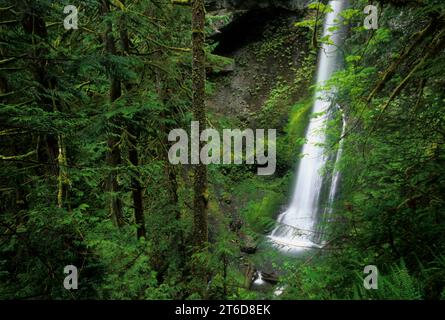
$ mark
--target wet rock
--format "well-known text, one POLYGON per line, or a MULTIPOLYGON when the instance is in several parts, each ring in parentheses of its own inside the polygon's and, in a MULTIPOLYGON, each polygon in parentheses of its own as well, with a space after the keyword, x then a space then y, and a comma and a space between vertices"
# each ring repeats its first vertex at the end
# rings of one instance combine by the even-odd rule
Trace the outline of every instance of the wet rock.
POLYGON ((249 262, 246 266, 245 275, 245 287, 246 289, 250 289, 254 280, 254 275, 255 277, 256 270, 253 265, 253 264, 249 262))
POLYGON ((247 254, 253 254, 256 252, 257 248, 257 242, 251 236, 243 234, 242 236, 241 234, 241 243, 240 248, 241 252, 243 252, 247 254))
POLYGON ((272 273, 268 273, 263 271, 261 272, 262 278, 263 280, 272 284, 276 284, 277 283, 279 279, 277 274, 273 272, 272 273))

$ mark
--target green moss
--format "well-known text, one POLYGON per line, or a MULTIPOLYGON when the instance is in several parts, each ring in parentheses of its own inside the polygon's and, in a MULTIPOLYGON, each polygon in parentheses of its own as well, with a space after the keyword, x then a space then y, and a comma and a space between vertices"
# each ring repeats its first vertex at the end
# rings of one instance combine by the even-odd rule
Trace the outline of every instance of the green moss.
POLYGON ((293 168, 294 168, 297 161, 300 150, 305 141, 305 133, 310 117, 312 105, 312 99, 307 98, 293 106, 286 126, 284 135, 278 136, 277 141, 277 172, 287 172, 293 168))
POLYGON ((289 85, 284 82, 279 81, 275 87, 271 92, 268 99, 265 103, 263 107, 259 116, 259 121, 264 128, 279 128, 283 127, 283 123, 288 116, 289 108, 291 104, 291 95, 292 89, 289 85))
POLYGON ((301 146, 301 139, 304 139, 306 128, 310 117, 313 100, 314 99, 310 98, 298 103, 293 106, 288 124, 286 128, 287 136, 291 145, 295 145, 297 147, 301 146), (298 142, 296 144, 291 141, 298 142))

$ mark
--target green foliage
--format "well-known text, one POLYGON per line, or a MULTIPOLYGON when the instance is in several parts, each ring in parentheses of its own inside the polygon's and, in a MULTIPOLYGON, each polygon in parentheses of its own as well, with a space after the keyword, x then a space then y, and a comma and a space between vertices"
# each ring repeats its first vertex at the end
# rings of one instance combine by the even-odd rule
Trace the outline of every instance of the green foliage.
POLYGON ((166 191, 173 183, 165 176, 166 162, 161 145, 165 143, 168 127, 182 123, 190 106, 188 96, 190 51, 188 47, 190 12, 171 5, 159 6, 151 2, 113 2, 108 13, 103 13, 101 1, 90 1, 78 6, 80 17, 79 29, 68 31, 63 28, 63 7, 71 2, 38 1, 1 2, 2 16, 14 22, 1 26, 0 55, 12 58, 1 62, 13 68, 0 70, 0 103, 1 141, 0 231, 2 235, 0 271, 0 295, 4 298, 82 299, 86 298, 123 299, 163 299, 183 296, 179 267, 185 263, 179 253, 182 238, 190 229, 190 220, 177 221, 172 218, 185 209, 170 202, 172 195, 166 191), (136 180, 142 187, 147 234, 145 241, 137 242, 132 194, 136 180), (79 268, 79 290, 71 292, 63 288, 63 267, 71 263, 79 268), (110 196, 122 199, 124 227, 119 230, 111 223, 108 200, 110 196), (115 140, 113 147, 118 151, 120 160, 113 166, 108 161, 110 136, 115 140), (102 39, 110 23, 116 52, 111 52, 102 39), (119 80, 122 89, 115 101, 110 101, 110 86, 113 78, 119 80), (111 173, 115 173, 118 189, 107 194, 103 191, 111 173), (125 52, 121 36, 126 33, 130 38, 129 52, 125 52), (132 162, 130 153, 138 151, 137 163, 132 162), (171 233, 178 234, 178 238, 170 238, 171 233))
MULTIPOLYGON (((421 293, 419 284, 417 279, 410 275, 404 263, 402 261, 401 264, 392 266, 388 274, 384 275, 379 275, 378 280, 378 290, 367 290, 362 286, 357 286, 357 296, 363 299, 377 299, 384 300, 382 299, 398 300, 402 299, 407 300, 416 300, 421 299, 422 294, 421 293)), ((361 281, 363 275, 358 275, 358 277, 361 281)))
MULTIPOLYGON (((258 127, 278 129, 276 176, 256 177, 255 166, 208 166, 209 244, 201 251, 193 247, 193 174, 189 166, 172 166, 167 159, 170 129, 188 127, 191 119, 191 18, 189 8, 155 1, 110 1, 109 13, 104 11, 102 1, 88 0, 79 5, 81 20, 78 30, 65 30, 61 21, 63 8, 69 1, 0 1, 2 17, 0 41, 0 299, 253 299, 273 296, 247 290, 244 265, 263 259, 279 270, 284 299, 445 299, 445 223, 445 184, 444 37, 443 4, 437 0, 400 2, 399 6, 384 4, 379 19, 379 30, 364 30, 362 9, 369 1, 357 0, 342 14, 350 28, 342 49, 344 66, 323 88, 332 90, 347 122, 342 158, 338 165, 343 180, 326 233, 327 243, 324 249, 295 259, 277 258, 267 250, 253 257, 239 251, 247 244, 254 248, 272 228, 288 196, 312 105, 312 83, 316 58, 315 52, 294 51, 289 44, 301 35, 319 37, 324 15, 332 9, 319 1, 309 4, 305 21, 298 21, 292 33, 283 21, 266 27, 263 40, 249 46, 259 63, 266 65, 274 58, 294 73, 293 78, 265 74, 257 82, 256 93, 267 87, 261 107, 248 119, 209 113, 209 128, 243 128, 249 123, 258 127), (364 290, 362 268, 370 264, 379 266, 379 290, 364 290), (65 265, 77 265, 79 272, 79 290, 69 291, 62 287, 65 265), (112 221, 118 203, 121 207, 122 223, 118 227, 112 221), (146 222, 137 222, 137 204, 146 222), (430 32, 421 33, 431 22, 430 32)), ((234 60, 212 54, 213 46, 206 46, 207 71, 219 78, 232 69, 234 60)), ((340 111, 329 121, 327 144, 334 153, 338 147, 340 111)), ((209 35, 233 18, 229 15, 208 17, 206 31, 209 35)), ((223 82, 208 82, 205 92, 210 96, 223 82)), ((319 40, 330 43, 329 37, 319 40)))
MULTIPOLYGON (((428 45, 434 36, 430 34, 420 39, 406 57, 401 56, 405 49, 410 45, 418 31, 423 29, 443 9, 438 9, 433 1, 412 7, 401 7, 385 6, 379 20, 380 28, 373 33, 361 27, 351 29, 343 49, 345 53, 345 68, 334 75, 325 89, 335 89, 336 102, 341 106, 347 121, 346 134, 343 138, 343 155, 338 167, 342 174, 341 192, 327 227, 327 245, 325 249, 284 265, 282 270, 285 275, 278 285, 284 289, 282 299, 443 299, 444 281, 443 251, 445 243, 443 218, 444 170, 443 130, 444 126, 443 101, 443 90, 437 83, 443 83, 443 77, 437 72, 444 69, 443 51, 430 58, 430 63, 421 64, 419 69, 412 73, 413 66, 424 57, 428 45), (363 285, 363 267, 371 264, 379 267, 378 290, 366 290, 363 285), (370 94, 384 76, 388 77, 370 98, 370 94), (397 89, 403 79, 408 80, 401 90, 397 89), (391 70, 390 65, 395 63, 395 68, 391 70)), ((361 26, 363 17, 359 15, 366 1, 357 1, 343 14, 349 24, 361 26)), ((337 121, 331 121, 328 130, 328 136, 338 136, 337 121)), ((333 139, 328 137, 329 146, 337 145, 333 139)), ((310 21, 299 25, 312 26, 310 21)), ((439 37, 439 29, 434 34, 439 37)))
POLYGON ((250 229, 259 234, 265 234, 273 228, 275 221, 275 217, 280 213, 280 209, 283 204, 285 204, 286 196, 289 186, 289 177, 288 176, 278 179, 274 179, 274 181, 264 181, 263 179, 253 178, 243 181, 234 191, 238 194, 250 200, 242 211, 242 215, 248 224, 250 229))
POLYGON ((300 21, 295 23, 296 28, 297 27, 309 27, 313 32, 315 28, 319 28, 323 26, 324 16, 326 14, 333 11, 333 9, 328 5, 327 5, 320 1, 316 1, 311 3, 306 7, 308 8, 310 12, 310 16, 315 18, 311 18, 300 21))
POLYGON ((211 54, 207 54, 207 62, 211 68, 213 72, 217 73, 223 71, 230 69, 230 66, 234 64, 234 63, 233 59, 217 55, 211 54))

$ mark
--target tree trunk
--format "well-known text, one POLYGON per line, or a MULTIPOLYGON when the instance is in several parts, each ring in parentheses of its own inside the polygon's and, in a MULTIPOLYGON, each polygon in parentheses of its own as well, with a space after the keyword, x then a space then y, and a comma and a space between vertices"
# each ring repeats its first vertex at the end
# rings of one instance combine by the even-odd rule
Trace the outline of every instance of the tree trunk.
MULTIPOLYGON (((205 36, 204 32, 205 20, 205 9, 203 0, 194 0, 192 8, 192 29, 193 63, 192 67, 193 105, 193 112, 194 120, 199 122, 199 134, 205 129, 206 125, 205 98, 205 59, 204 46, 205 36)), ((195 245, 199 248, 203 248, 208 239, 207 220, 207 169, 204 164, 200 163, 194 166, 194 233, 195 245)), ((203 144, 200 140, 199 145, 199 150, 201 150, 203 144)))
MULTIPOLYGON (((50 95, 49 91, 52 89, 57 88, 57 79, 48 74, 48 70, 50 69, 51 61, 45 58, 48 54, 48 49, 44 47, 39 47, 37 46, 33 48, 33 57, 37 58, 37 61, 33 64, 31 66, 35 80, 44 88, 44 92, 38 99, 38 104, 44 107, 45 111, 55 111, 55 103, 48 96, 50 95)), ((38 161, 47 164, 42 170, 41 174, 49 178, 54 177, 58 177, 59 169, 57 161, 58 155, 58 144, 57 137, 53 134, 47 133, 45 134, 39 134, 39 142, 37 153, 38 161)), ((40 13, 33 10, 23 17, 22 24, 25 33, 45 39, 48 37, 48 34, 45 22, 40 13)))
POLYGON ((392 78, 396 71, 398 67, 411 53, 415 49, 423 42, 423 40, 431 34, 437 26, 435 18, 427 26, 426 28, 416 34, 414 40, 410 46, 406 47, 403 53, 394 61, 391 64, 388 68, 384 73, 381 79, 380 79, 375 87, 367 98, 367 102, 370 102, 375 95, 380 92, 387 82, 392 78))
MULTIPOLYGON (((205 97, 205 54, 204 49, 205 35, 204 31, 205 21, 205 9, 203 0, 194 0, 192 7, 192 62, 193 116, 194 120, 199 122, 199 137, 206 126, 205 97)), ((194 195, 193 208, 194 212, 193 227, 193 241, 195 253, 205 253, 208 237, 207 206, 208 202, 207 187, 207 167, 199 161, 199 164, 194 164, 194 195)), ((207 295, 207 277, 206 266, 202 265, 194 264, 192 268, 196 285, 196 289, 201 295, 205 299, 207 295)), ((198 151, 202 148, 203 144, 197 136, 190 139, 197 141, 199 146, 198 151)), ((191 156, 199 156, 199 154, 191 156)))
MULTIPOLYGON (((139 165, 139 157, 137 147, 137 141, 139 137, 138 129, 131 125, 126 128, 130 134, 129 153, 129 159, 132 165, 134 166, 131 178, 131 188, 133 203, 135 224, 137 224, 136 234, 138 239, 146 236, 145 219, 144 215, 143 196, 143 188, 138 177, 139 173, 138 167, 139 165)), ((130 41, 128 35, 126 16, 123 15, 120 22, 120 28, 119 32, 121 45, 124 53, 130 54, 130 41)), ((131 91, 133 87, 132 84, 127 82, 125 86, 127 92, 131 91)), ((125 5, 125 0, 120 1, 125 5)))
POLYGON ((57 159, 59 168, 58 181, 58 194, 57 198, 58 202, 58 207, 61 208, 66 204, 69 210, 71 210, 68 197, 69 187, 70 184, 67 169, 67 162, 66 147, 62 135, 58 135, 58 157, 57 159))
MULTIPOLYGON (((110 171, 106 180, 105 187, 105 191, 109 193, 110 199, 109 197, 110 212, 115 224, 120 228, 123 224, 122 202, 118 193, 120 189, 118 185, 116 168, 121 162, 121 158, 118 139, 119 133, 116 129, 117 125, 117 119, 110 119, 109 131, 107 141, 107 146, 106 163, 110 171)), ((111 104, 121 96, 121 84, 119 79, 113 74, 113 69, 107 66, 110 79, 110 96, 109 96, 111 104)), ((105 32, 104 39, 106 50, 109 55, 115 55, 116 53, 115 41, 112 32, 112 23, 109 21, 105 32)), ((109 7, 108 0, 102 0, 102 13, 105 17, 109 12, 109 7)))

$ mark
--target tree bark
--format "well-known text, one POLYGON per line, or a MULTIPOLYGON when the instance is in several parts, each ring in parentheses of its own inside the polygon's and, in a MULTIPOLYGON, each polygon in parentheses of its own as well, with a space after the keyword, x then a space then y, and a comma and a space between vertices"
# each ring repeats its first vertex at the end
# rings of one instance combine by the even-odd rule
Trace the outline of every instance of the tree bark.
MULTIPOLYGON (((45 58, 48 54, 48 49, 44 47, 34 47, 33 48, 33 57, 38 59, 31 67, 35 79, 45 91, 38 99, 38 103, 45 108, 47 112, 56 111, 55 103, 48 96, 50 95, 49 91, 52 89, 57 88, 57 82, 56 78, 47 73, 50 68, 51 61, 45 58)), ((38 161, 44 163, 48 163, 49 165, 42 169, 41 174, 50 177, 58 177, 59 169, 57 161, 58 157, 58 141, 56 135, 49 133, 43 134, 39 133, 39 141, 37 153, 38 161)), ((48 35, 46 24, 40 13, 33 10, 25 15, 22 21, 22 26, 25 32, 33 36, 33 46, 34 46, 34 37, 36 36, 42 39, 46 39, 48 35)))
POLYGON ((367 98, 367 102, 370 102, 374 96, 380 92, 388 81, 392 78, 396 71, 399 65, 410 55, 412 51, 420 45, 427 36, 431 35, 431 34, 437 26, 435 18, 423 30, 415 34, 414 40, 395 61, 391 63, 391 64, 388 68, 384 73, 381 79, 380 79, 375 87, 367 98))
MULTIPOLYGON (((137 226, 136 234, 138 239, 146 237, 145 219, 143 201, 143 188, 138 177, 139 173, 138 167, 139 165, 139 156, 137 148, 137 143, 139 136, 138 129, 130 125, 126 127, 130 134, 129 153, 129 160, 133 166, 131 180, 131 188, 135 222, 137 226)), ((123 15, 120 22, 120 41, 124 53, 130 55, 130 42, 128 34, 126 15, 123 15)), ((131 91, 134 86, 128 82, 124 84, 127 93, 131 91)), ((125 5, 125 0, 120 1, 125 5)))
MULTIPOLYGON (((116 129, 117 123, 116 119, 110 119, 110 127, 107 140, 107 146, 106 163, 110 171, 106 180, 105 187, 105 191, 109 193, 110 199, 109 197, 110 212, 115 224, 120 228, 123 224, 122 202, 118 193, 120 189, 117 179, 116 167, 121 163, 121 157, 118 138, 119 134, 116 129)), ((107 67, 110 79, 110 90, 109 97, 111 104, 121 96, 121 85, 120 81, 114 74, 109 65, 107 67)), ((115 39, 112 34, 112 23, 108 22, 104 37, 104 41, 107 53, 110 55, 116 55, 115 39)), ((108 0, 102 0, 102 15, 105 16, 109 13, 109 5, 108 0)))
MULTIPOLYGON (((205 13, 204 0, 193 0, 192 9, 192 85, 193 93, 192 97, 193 113, 194 120, 199 122, 199 137, 206 126, 205 93, 205 82, 206 78, 205 67, 205 51, 204 53, 205 37, 204 29, 205 23, 205 13)), ((206 244, 208 240, 208 230, 207 207, 208 203, 207 186, 207 167, 199 161, 199 163, 194 165, 194 192, 193 209, 194 213, 193 222, 193 238, 194 252, 200 254, 206 254, 206 244)), ((192 264, 192 271, 196 285, 195 289, 205 299, 207 296, 207 287, 208 279, 206 266, 197 264, 192 264)), ((203 144, 198 137, 197 141, 199 146, 198 151, 202 149, 203 144)), ((196 136, 191 138, 196 140, 196 136)))
POLYGON ((58 207, 61 208, 66 204, 69 210, 71 210, 69 203, 69 194, 68 196, 69 188, 69 184, 70 186, 69 179, 67 169, 67 162, 66 147, 62 135, 59 135, 58 138, 58 157, 57 157, 59 169, 58 180, 58 194, 57 198, 58 202, 58 207))
MULTIPOLYGON (((206 81, 204 44, 205 38, 204 28, 205 24, 205 9, 203 0, 194 0, 192 8, 192 38, 193 54, 192 70, 193 104, 193 112, 194 120, 199 122, 199 134, 205 129, 206 125, 205 94, 205 79, 206 81)), ((207 212, 207 169, 204 164, 200 163, 194 166, 194 233, 195 245, 200 248, 203 248, 208 239, 207 212)), ((201 150, 203 144, 200 140, 199 145, 199 150, 201 150)))

